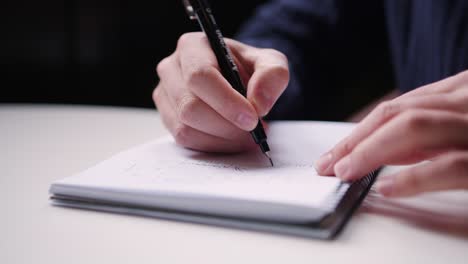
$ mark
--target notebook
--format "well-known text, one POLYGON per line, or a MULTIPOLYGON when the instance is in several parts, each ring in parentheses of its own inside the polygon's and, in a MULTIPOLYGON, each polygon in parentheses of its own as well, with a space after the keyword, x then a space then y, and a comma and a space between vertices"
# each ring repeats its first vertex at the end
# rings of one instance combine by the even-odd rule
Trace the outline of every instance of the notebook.
POLYGON ((351 131, 354 125, 345 123, 307 122, 291 122, 284 121, 270 123, 268 134, 274 168, 259 150, 236 154, 213 154, 198 152, 180 147, 169 137, 153 141, 122 152, 82 172, 55 182, 50 187, 51 200, 54 205, 129 214, 174 220, 317 238, 333 238, 341 229, 367 193, 375 178, 376 173, 371 173, 359 181, 352 183, 341 182, 337 177, 319 176, 313 166, 315 160, 351 131))

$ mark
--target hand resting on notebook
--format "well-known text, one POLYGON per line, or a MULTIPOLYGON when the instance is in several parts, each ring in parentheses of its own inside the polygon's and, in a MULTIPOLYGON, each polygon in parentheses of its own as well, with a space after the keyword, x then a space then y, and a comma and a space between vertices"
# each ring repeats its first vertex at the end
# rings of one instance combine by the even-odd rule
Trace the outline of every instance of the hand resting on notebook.
POLYGON ((336 175, 344 180, 355 180, 369 172, 383 165, 411 164, 427 160, 433 161, 415 166, 394 175, 381 179, 377 186, 378 191, 387 196, 408 196, 429 191, 452 189, 468 189, 468 70, 447 79, 416 89, 393 100, 382 103, 373 111, 355 128, 351 134, 340 142, 331 150, 322 156, 316 164, 319 173, 327 175, 336 175))

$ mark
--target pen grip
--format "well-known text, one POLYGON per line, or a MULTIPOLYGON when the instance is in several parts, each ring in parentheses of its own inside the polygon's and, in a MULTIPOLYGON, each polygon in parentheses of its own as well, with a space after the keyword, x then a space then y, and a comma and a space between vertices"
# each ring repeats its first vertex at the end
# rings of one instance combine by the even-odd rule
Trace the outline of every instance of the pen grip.
MULTIPOLYGON (((211 47, 215 55, 222 74, 234 89, 245 97, 247 96, 247 91, 240 76, 238 68, 219 28, 217 24, 211 9, 206 0, 191 0, 192 5, 189 9, 189 14, 191 18, 196 17, 202 29, 205 33, 209 41, 211 47), (193 14, 197 14, 194 17, 193 14)), ((256 144, 259 145, 263 153, 268 153, 270 150, 267 141, 267 137, 260 119, 259 119, 256 128, 250 132, 256 144)))
POLYGON ((195 11, 197 15, 198 21, 202 29, 206 34, 211 47, 215 55, 222 74, 232 87, 246 98, 247 93, 246 89, 241 79, 238 68, 234 60, 231 52, 225 41, 220 29, 217 24, 211 9, 206 1, 199 1, 204 5, 198 5, 195 11))

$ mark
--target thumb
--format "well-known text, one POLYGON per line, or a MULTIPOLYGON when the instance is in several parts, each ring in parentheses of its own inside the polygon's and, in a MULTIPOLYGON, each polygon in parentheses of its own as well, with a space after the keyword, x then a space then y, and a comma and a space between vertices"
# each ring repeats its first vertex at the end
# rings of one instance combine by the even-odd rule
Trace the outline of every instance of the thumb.
POLYGON ((271 109, 288 85, 289 79, 289 72, 288 61, 285 55, 275 50, 269 49, 255 49, 255 56, 247 56, 252 58, 252 68, 253 72, 248 82, 247 89, 247 98, 254 106, 259 116, 264 116, 268 114, 271 109))
POLYGON ((254 106, 259 116, 266 116, 273 106, 284 91, 289 81, 289 71, 288 60, 284 54, 278 51, 271 49, 264 49, 250 48, 245 50, 241 56, 243 60, 243 65, 250 69, 251 76, 248 80, 247 87, 247 98, 254 106))
POLYGON ((266 116, 286 88, 289 82, 289 69, 287 57, 282 53, 273 49, 264 49, 258 48, 230 39, 225 39, 231 50, 238 65, 243 79, 247 84, 247 99, 252 103, 260 117, 266 116))

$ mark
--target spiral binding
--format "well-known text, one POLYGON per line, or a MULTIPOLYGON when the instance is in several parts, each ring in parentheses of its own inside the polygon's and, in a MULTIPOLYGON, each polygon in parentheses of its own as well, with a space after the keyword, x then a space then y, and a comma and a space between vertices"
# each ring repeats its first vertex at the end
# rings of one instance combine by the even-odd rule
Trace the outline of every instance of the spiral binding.
POLYGON ((376 171, 370 173, 366 176, 356 182, 350 183, 343 182, 337 187, 336 191, 328 196, 323 203, 322 209, 328 212, 332 212, 336 210, 336 209, 345 198, 346 195, 354 195, 358 192, 365 189, 375 180, 377 173, 376 171))

